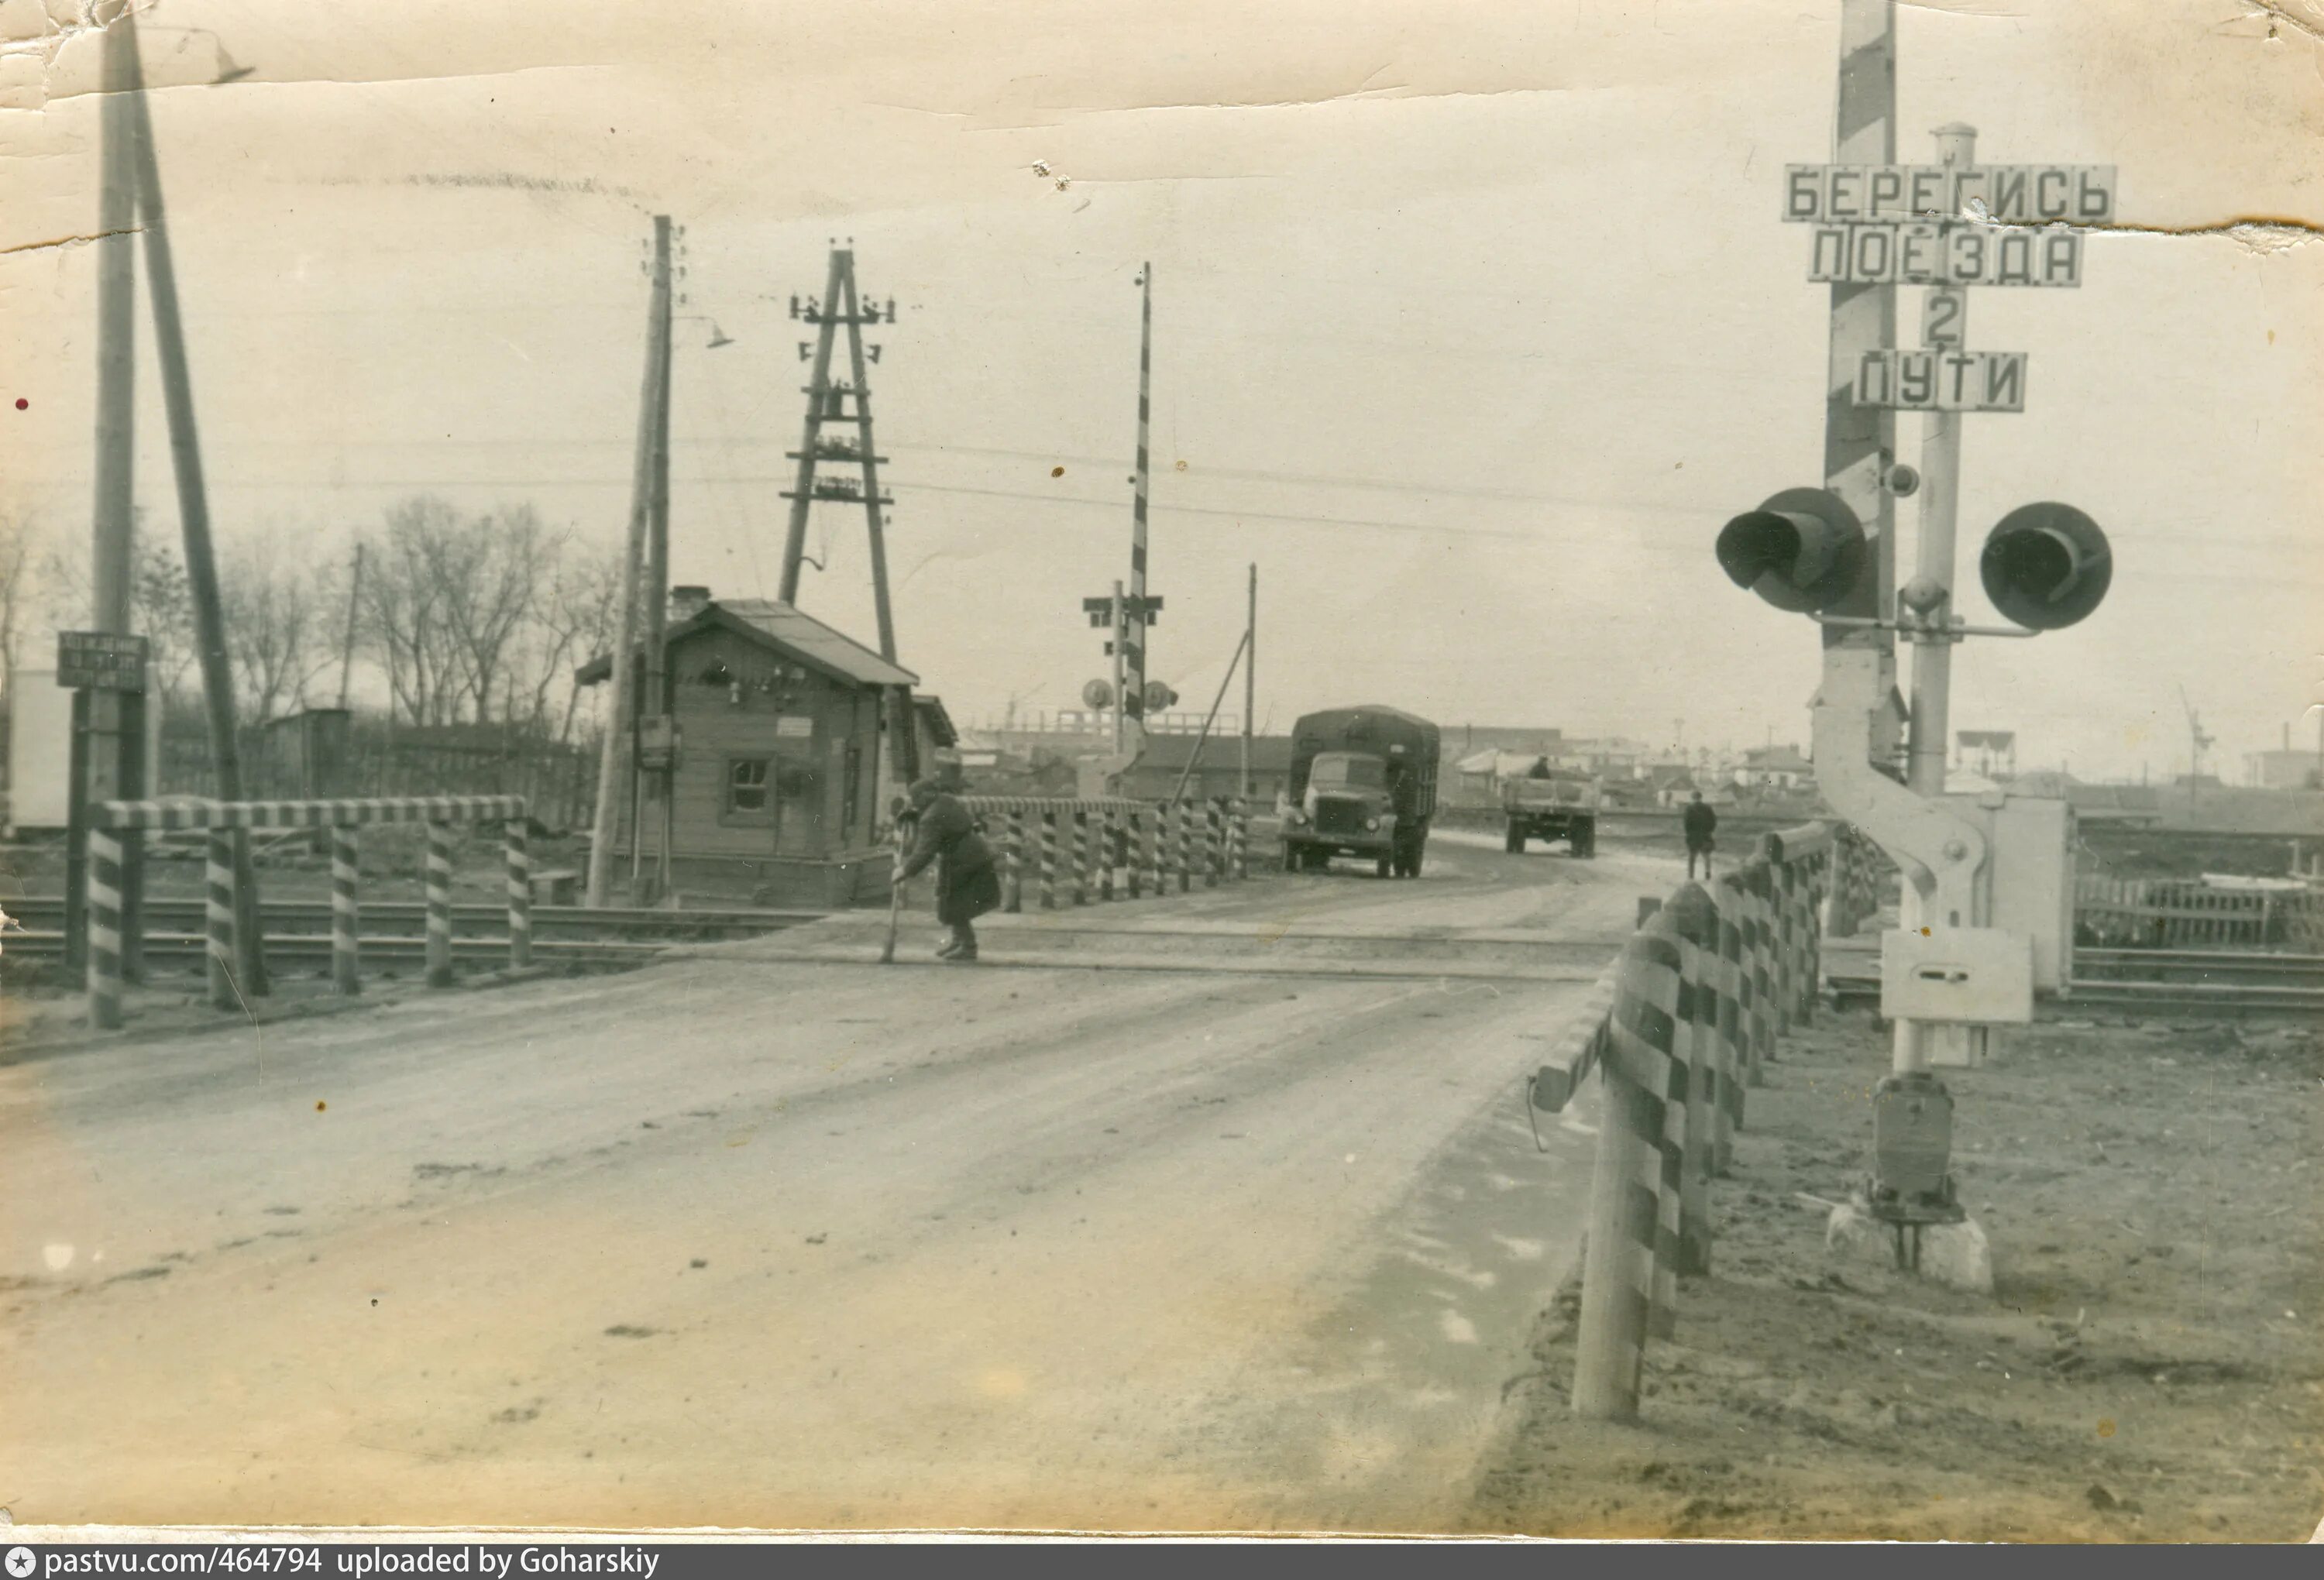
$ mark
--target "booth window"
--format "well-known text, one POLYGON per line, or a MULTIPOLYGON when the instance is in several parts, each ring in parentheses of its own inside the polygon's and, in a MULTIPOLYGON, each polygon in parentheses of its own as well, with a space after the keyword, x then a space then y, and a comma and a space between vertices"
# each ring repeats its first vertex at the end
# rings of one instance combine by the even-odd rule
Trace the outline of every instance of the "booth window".
POLYGON ((755 822, 770 819, 773 811, 770 796, 771 762, 767 758, 729 758, 724 810, 725 816, 737 821, 755 822))

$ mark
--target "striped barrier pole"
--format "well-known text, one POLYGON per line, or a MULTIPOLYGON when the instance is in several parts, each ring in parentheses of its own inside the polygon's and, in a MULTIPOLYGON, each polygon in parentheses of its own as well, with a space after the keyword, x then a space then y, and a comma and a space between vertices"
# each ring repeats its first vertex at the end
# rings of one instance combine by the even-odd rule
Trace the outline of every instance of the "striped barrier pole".
POLYGON ((1166 896, 1169 889, 1168 857, 1169 844, 1168 808, 1157 804, 1152 810, 1149 850, 1153 887, 1157 897, 1166 896))
POLYGON ((1677 973, 1674 949, 1642 930, 1627 944, 1617 967, 1614 1004, 1607 1022, 1607 1045, 1600 1064, 1603 1095, 1594 1159, 1572 1394, 1575 1413, 1587 1419, 1629 1422, 1637 1417, 1644 1350, 1658 1291, 1658 1237, 1664 1168, 1665 1094, 1675 1027, 1677 973))
POLYGON ((1088 818, 1085 811, 1075 809, 1071 812, 1072 835, 1070 852, 1072 885, 1072 902, 1076 907, 1089 904, 1089 863, 1091 859, 1088 818))
POLYGON ((236 914, 233 834, 226 828, 212 828, 206 837, 205 909, 207 986, 210 1005, 220 1009, 234 1009, 239 1001, 235 981, 236 914))
POLYGON ((1239 800, 1233 806, 1231 815, 1231 830, 1232 848, 1233 875, 1237 880, 1247 880, 1250 876, 1249 853, 1249 820, 1247 807, 1239 800))
POLYGON ((338 826, 329 831, 332 892, 332 976, 335 993, 353 997, 360 992, 359 960, 359 852, 357 830, 352 826, 338 826))
POLYGON ((1010 914, 1021 914, 1025 846, 1024 814, 1020 809, 1012 809, 1008 815, 1005 851, 1005 870, 1004 911, 1010 914))
POLYGON ((1116 812, 1110 807, 1100 811, 1098 821, 1099 899, 1102 904, 1114 901, 1118 848, 1118 820, 1116 812))
POLYGON ((1142 809, 1134 807, 1124 814, 1126 825, 1124 855, 1128 897, 1133 901, 1142 897, 1144 886, 1144 872, 1148 859, 1145 848, 1146 830, 1146 813, 1142 809))
POLYGON ((1041 811, 1041 841, 1039 878, 1039 903, 1041 909, 1051 911, 1057 909, 1056 875, 1059 859, 1059 833, 1057 815, 1054 810, 1045 809, 1041 811))
POLYGON ((1712 896, 1699 885, 1690 884, 1679 890, 1663 914, 1670 915, 1680 958, 1673 1053, 1685 1070, 1683 1110, 1680 1128, 1679 1232, 1672 1267, 1675 1275, 1700 1276, 1710 1272, 1712 1234, 1709 1198, 1716 1113, 1720 1103, 1716 1053, 1717 1011, 1713 989, 1718 919, 1712 896))
POLYGON ((443 988, 455 985, 451 956, 451 913, 450 890, 452 869, 451 825, 433 819, 426 823, 427 845, 425 866, 426 929, 425 947, 426 981, 430 988, 443 988))
POLYGON ((1193 829, 1190 810, 1184 803, 1174 807, 1176 823, 1177 841, 1176 874, 1178 893, 1190 893, 1193 886, 1193 829))
POLYGON ((1774 985, 1770 970, 1774 950, 1771 895, 1772 884, 1766 863, 1761 862, 1747 872, 1745 884, 1757 941, 1751 958, 1753 1015, 1749 1024, 1752 1042, 1751 1063, 1754 1068, 1775 1060, 1774 985))
POLYGON ((530 967, 532 959, 531 898, 528 824, 524 819, 511 819, 504 826, 511 968, 520 969, 530 967))
POLYGON ((122 898, 123 835, 111 829, 90 827, 87 831, 88 861, 85 880, 88 954, 86 983, 92 1029, 107 1030, 121 1026, 124 982, 122 898))
POLYGON ((1219 804, 1214 801, 1204 803, 1204 885, 1207 889, 1218 886, 1223 868, 1224 858, 1222 818, 1219 804))

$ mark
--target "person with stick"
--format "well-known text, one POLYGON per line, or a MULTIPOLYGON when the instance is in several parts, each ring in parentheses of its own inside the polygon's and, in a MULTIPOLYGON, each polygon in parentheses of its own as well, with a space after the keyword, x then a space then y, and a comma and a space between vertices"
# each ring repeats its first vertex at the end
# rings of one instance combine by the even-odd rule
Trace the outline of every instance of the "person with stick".
POLYGON ((999 907, 1002 894, 993 853, 966 807, 933 779, 912 784, 908 794, 917 828, 911 849, 897 870, 897 882, 906 881, 933 863, 937 866, 936 917, 951 932, 948 941, 936 951, 938 958, 964 964, 977 960, 979 945, 972 924, 976 917, 999 907))

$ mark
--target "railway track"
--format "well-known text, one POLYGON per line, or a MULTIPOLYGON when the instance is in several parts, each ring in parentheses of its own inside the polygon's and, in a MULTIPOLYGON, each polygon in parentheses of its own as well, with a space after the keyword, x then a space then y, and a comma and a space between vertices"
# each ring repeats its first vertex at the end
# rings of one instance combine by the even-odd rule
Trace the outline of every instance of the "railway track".
MULTIPOLYGON (((2084 949, 2074 953, 2075 974, 2070 993, 2044 1001, 2037 1012, 2062 1015, 2090 1009, 2140 1010, 2160 1014, 2202 1013, 2225 1016, 2308 1011, 2324 1015, 2324 956, 2218 951, 2084 949)), ((1840 1003, 1877 1007, 1880 992, 1876 957, 1853 951, 1829 958, 1828 978, 1840 1003)))
MULTIPOLYGON (((672 944, 761 935, 818 919, 827 913, 811 910, 737 909, 687 911, 535 905, 531 910, 534 956, 540 960, 612 966, 643 962, 672 944)), ((289 964, 309 961, 328 966, 332 908, 327 902, 269 902, 261 907, 267 955, 289 964)), ((144 905, 144 953, 152 966, 198 969, 203 960, 205 906, 199 899, 149 899, 144 905)), ((361 907, 361 952, 367 965, 418 962, 424 957, 426 906, 417 902, 367 903, 361 907)), ((0 937, 0 955, 45 961, 62 956, 65 903, 60 896, 0 900, 13 924, 0 937)), ((468 904, 452 906, 454 960, 505 963, 508 913, 503 905, 468 904)))

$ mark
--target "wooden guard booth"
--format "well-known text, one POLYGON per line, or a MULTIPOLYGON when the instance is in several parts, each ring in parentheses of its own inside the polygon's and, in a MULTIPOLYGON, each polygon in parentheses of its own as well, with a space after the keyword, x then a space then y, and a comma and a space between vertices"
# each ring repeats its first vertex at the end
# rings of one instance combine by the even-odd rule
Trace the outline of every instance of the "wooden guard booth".
MULTIPOLYGON (((889 823, 883 802, 886 700, 895 688, 911 688, 918 677, 788 604, 764 600, 700 601, 698 595, 674 611, 665 654, 668 693, 659 710, 676 721, 678 745, 668 818, 650 785, 640 820, 637 796, 626 790, 615 825, 616 871, 626 876, 634 859, 655 870, 668 826, 672 886, 683 896, 765 905, 841 906, 886 896, 893 854, 882 840, 889 823)), ((602 659, 580 672, 584 684, 605 679, 611 666, 602 659)))

